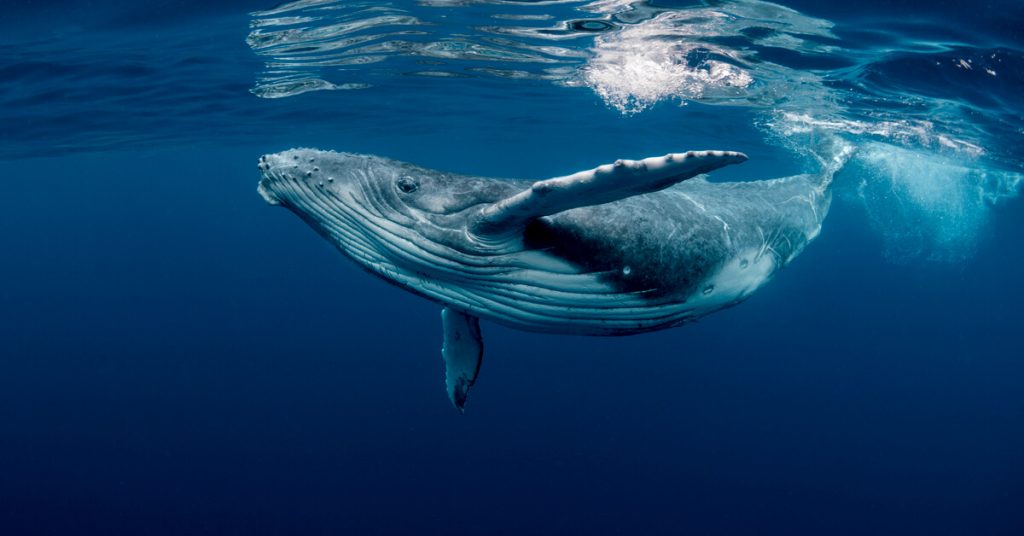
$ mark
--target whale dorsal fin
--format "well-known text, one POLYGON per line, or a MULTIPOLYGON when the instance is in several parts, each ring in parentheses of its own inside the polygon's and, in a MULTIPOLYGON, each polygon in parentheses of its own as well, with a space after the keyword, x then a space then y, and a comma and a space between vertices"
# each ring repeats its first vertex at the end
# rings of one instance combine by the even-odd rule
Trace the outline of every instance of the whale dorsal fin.
POLYGON ((575 208, 602 204, 637 195, 660 190, 682 181, 727 165, 746 161, 747 157, 743 153, 727 151, 691 151, 637 160, 621 160, 592 169, 536 182, 529 188, 512 196, 484 207, 470 225, 470 231, 475 235, 484 237, 501 235, 518 230, 531 220, 575 208))

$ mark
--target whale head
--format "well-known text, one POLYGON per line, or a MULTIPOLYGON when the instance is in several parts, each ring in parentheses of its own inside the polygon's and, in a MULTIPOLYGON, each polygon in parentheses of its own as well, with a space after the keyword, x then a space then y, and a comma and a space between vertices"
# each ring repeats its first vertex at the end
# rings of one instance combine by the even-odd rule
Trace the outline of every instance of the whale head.
POLYGON ((405 274, 428 273, 448 256, 448 249, 465 250, 465 219, 482 205, 508 196, 520 187, 505 181, 446 173, 380 157, 311 149, 293 149, 260 157, 258 165, 262 175, 257 191, 268 203, 288 208, 354 260, 389 279, 405 274))

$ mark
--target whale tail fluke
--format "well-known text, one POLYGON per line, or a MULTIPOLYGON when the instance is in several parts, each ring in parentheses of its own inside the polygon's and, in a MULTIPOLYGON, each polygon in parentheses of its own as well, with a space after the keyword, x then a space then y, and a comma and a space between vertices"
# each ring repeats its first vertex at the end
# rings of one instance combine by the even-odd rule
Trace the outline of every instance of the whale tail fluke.
POLYGON ((854 154, 854 146, 840 137, 832 135, 825 135, 809 148, 809 152, 819 165, 818 177, 820 177, 819 188, 822 193, 830 189, 835 174, 841 170, 854 154))

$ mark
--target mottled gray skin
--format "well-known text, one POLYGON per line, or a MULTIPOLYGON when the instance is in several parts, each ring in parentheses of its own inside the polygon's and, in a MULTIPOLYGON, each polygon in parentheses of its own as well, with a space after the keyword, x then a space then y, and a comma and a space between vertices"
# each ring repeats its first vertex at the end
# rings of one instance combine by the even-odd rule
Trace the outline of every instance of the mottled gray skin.
POLYGON ((459 311, 524 330, 589 335, 628 335, 677 325, 742 301, 794 258, 817 233, 830 204, 826 177, 806 175, 754 182, 712 183, 700 176, 659 191, 594 206, 586 206, 533 220, 524 228, 501 237, 475 235, 471 229, 482 208, 529 188, 531 181, 477 177, 440 172, 378 157, 300 149, 262 157, 260 192, 268 202, 288 207, 360 266, 392 283, 459 311))
POLYGON ((665 190, 601 205, 576 209, 535 221, 526 228, 525 237, 527 247, 545 249, 590 271, 607 273, 606 279, 620 289, 643 293, 652 300, 681 299, 708 288, 699 286, 729 259, 737 258, 745 250, 755 250, 757 255, 771 254, 776 260, 775 271, 788 263, 817 233, 821 218, 827 210, 828 199, 817 192, 818 181, 814 176, 800 175, 771 181, 713 183, 701 178, 692 179, 665 190), (628 275, 620 268, 630 266, 628 275))

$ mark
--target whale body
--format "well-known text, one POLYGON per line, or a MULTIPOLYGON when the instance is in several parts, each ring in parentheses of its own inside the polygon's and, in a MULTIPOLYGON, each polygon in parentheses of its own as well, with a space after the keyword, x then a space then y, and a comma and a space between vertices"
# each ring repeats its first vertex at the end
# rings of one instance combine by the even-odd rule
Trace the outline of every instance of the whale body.
POLYGON ((290 209, 357 264, 386 281, 441 304, 448 395, 460 412, 479 371, 483 350, 479 317, 521 330, 582 335, 628 335, 676 326, 738 303, 768 281, 818 235, 830 202, 830 172, 747 182, 710 182, 704 173, 747 160, 741 152, 693 151, 637 160, 623 160, 565 176, 539 181, 482 177, 436 171, 382 157, 297 148, 259 158, 259 192, 267 202, 290 209))

